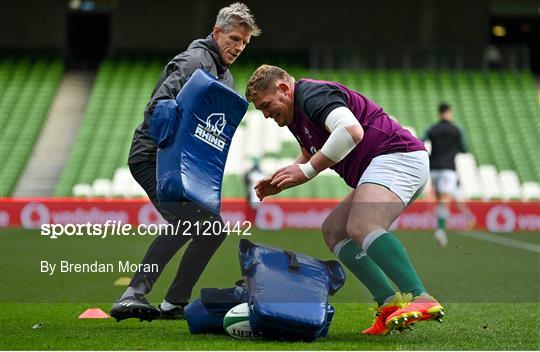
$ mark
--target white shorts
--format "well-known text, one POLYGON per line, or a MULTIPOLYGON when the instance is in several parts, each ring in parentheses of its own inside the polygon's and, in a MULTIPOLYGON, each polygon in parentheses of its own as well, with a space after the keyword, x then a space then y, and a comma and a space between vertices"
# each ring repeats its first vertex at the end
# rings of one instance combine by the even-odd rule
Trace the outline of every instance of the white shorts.
POLYGON ((457 173, 453 170, 446 169, 442 170, 433 170, 430 172, 432 185, 435 190, 438 194, 443 193, 452 195, 456 195, 457 191, 457 180, 458 182, 457 173))
POLYGON ((382 185, 398 195, 406 206, 422 193, 428 181, 429 175, 429 157, 427 151, 414 151, 416 152, 396 153, 382 155, 374 158, 362 175, 358 184, 371 183, 382 185))

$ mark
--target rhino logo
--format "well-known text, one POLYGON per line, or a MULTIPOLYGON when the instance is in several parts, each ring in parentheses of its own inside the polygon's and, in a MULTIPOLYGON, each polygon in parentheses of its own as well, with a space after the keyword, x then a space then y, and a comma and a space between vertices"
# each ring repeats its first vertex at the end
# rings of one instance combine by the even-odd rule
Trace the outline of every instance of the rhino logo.
POLYGON ((212 133, 219 135, 222 133, 226 124, 225 114, 223 113, 212 113, 207 117, 206 124, 206 130, 212 133))
POLYGON ((223 132, 226 124, 225 113, 211 113, 207 118, 206 122, 198 124, 195 130, 194 136, 204 142, 215 148, 220 151, 223 151, 226 145, 226 139, 220 136, 223 132))

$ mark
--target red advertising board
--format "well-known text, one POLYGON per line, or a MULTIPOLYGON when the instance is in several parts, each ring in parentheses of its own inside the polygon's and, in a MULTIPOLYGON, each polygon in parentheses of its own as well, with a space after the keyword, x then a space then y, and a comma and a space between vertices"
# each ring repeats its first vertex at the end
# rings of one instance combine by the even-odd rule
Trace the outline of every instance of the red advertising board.
MULTIPOLYGON (((41 224, 104 224, 107 220, 135 225, 159 223, 163 221, 151 203, 144 199, 119 200, 76 198, 0 198, 0 227, 40 228, 41 224)), ((261 203, 257 211, 250 210, 243 199, 225 199, 222 208, 222 216, 225 221, 235 222, 252 221, 256 227, 266 229, 301 228, 319 228, 326 217, 338 203, 338 199, 320 200, 277 199, 261 203)), ((448 224, 449 229, 464 230, 469 229, 486 230, 492 232, 540 231, 540 202, 467 202, 459 205, 453 204, 448 224)), ((436 228, 435 205, 431 202, 417 201, 408 208, 393 225, 395 229, 424 230, 436 228)))

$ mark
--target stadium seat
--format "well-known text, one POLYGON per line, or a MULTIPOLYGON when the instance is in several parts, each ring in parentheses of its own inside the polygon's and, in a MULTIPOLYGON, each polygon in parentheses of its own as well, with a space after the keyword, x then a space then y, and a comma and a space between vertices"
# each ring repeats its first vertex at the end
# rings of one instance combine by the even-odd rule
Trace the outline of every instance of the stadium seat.
POLYGON ((148 198, 147 194, 146 193, 142 187, 134 180, 133 180, 129 182, 127 189, 127 194, 126 192, 127 197, 135 197, 140 198, 138 197, 148 198))
POLYGON ((496 168, 492 165, 481 165, 478 169, 481 186, 483 200, 501 199, 501 189, 496 168))
POLYGON ((482 198, 482 194, 480 185, 480 181, 478 177, 478 171, 475 159, 473 155, 469 153, 462 153, 457 155, 455 160, 456 166, 456 171, 458 175, 464 195, 466 199, 478 199, 482 198))
POLYGON ((522 199, 526 201, 531 200, 540 200, 540 185, 536 182, 524 182, 522 186, 522 199))
POLYGON ((502 170, 499 174, 502 196, 502 200, 516 200, 521 198, 521 188, 518 176, 516 172, 512 170, 502 170))
POLYGON ((128 190, 130 182, 133 182, 134 180, 128 168, 126 167, 124 168, 119 168, 114 172, 114 176, 112 181, 111 188, 112 195, 116 197, 127 197, 129 192, 128 190))
POLYGON ((91 185, 87 184, 75 184, 73 188, 73 195, 77 197, 88 197, 92 196, 92 189, 91 185))
POLYGON ((250 161, 247 155, 245 145, 245 127, 239 126, 236 131, 229 150, 229 155, 225 167, 225 174, 240 175, 245 173, 249 167, 251 167, 250 161))
POLYGON ((103 179, 99 178, 101 179, 96 179, 92 184, 92 195, 96 197, 110 197, 113 195, 112 192, 112 182, 108 179, 103 179))

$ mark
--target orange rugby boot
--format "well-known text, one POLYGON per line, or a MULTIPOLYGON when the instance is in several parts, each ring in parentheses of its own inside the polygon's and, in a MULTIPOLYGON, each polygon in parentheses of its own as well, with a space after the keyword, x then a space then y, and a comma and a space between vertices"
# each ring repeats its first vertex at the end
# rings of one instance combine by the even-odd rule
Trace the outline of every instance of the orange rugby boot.
POLYGON ((376 308, 375 318, 373 322, 372 326, 362 331, 363 334, 368 335, 386 335, 390 330, 387 328, 386 323, 387 318, 393 313, 401 309, 409 304, 412 299, 412 294, 407 294, 403 295, 402 293, 396 292, 391 301, 376 308))
POLYGON ((402 308, 391 313, 387 318, 385 324, 386 328, 390 331, 395 330, 401 330, 418 321, 436 320, 442 323, 442 318, 444 317, 445 313, 443 306, 434 298, 430 296, 417 296, 408 304, 402 308))

